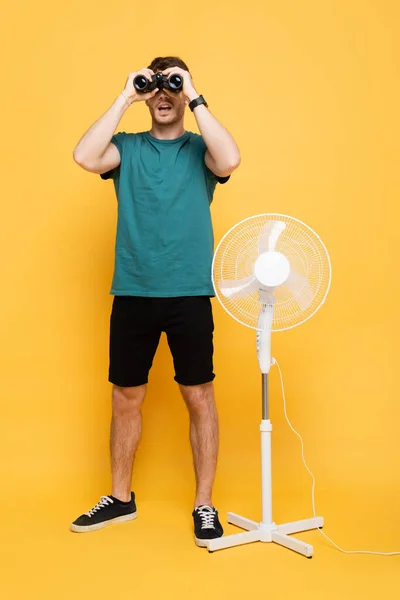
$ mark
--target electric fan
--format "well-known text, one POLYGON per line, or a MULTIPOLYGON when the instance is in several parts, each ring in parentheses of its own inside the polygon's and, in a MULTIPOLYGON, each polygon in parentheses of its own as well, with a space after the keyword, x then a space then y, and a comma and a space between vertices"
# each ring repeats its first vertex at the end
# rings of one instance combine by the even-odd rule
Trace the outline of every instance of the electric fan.
POLYGON ((272 519, 271 458, 271 423, 269 419, 268 377, 271 365, 275 362, 271 357, 271 332, 287 330, 303 323, 316 313, 326 299, 331 284, 331 264, 327 250, 318 235, 309 227, 295 218, 278 214, 261 214, 243 220, 227 232, 220 242, 214 254, 212 266, 212 280, 216 295, 223 308, 239 323, 256 330, 256 351, 262 379, 261 462, 262 490, 262 521, 259 523, 229 512, 227 521, 247 531, 210 540, 206 544, 210 552, 238 545, 259 541, 276 543, 311 558, 313 553, 312 546, 290 536, 290 534, 323 527, 323 517, 317 517, 279 525, 275 524, 272 519))

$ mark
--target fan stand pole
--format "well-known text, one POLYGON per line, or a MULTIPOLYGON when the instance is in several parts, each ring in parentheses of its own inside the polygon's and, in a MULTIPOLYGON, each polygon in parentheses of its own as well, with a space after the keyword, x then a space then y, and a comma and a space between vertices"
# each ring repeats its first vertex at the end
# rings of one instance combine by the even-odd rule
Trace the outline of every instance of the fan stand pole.
POLYGON ((322 517, 312 518, 279 525, 275 524, 272 519, 272 487, 271 464, 271 435, 272 427, 269 417, 268 388, 268 373, 262 373, 262 419, 260 427, 261 435, 261 459, 262 481, 262 521, 259 523, 233 513, 228 513, 228 522, 246 531, 244 532, 206 541, 209 552, 254 542, 273 542, 312 559, 313 547, 289 535, 292 534, 323 527, 324 521, 322 517))

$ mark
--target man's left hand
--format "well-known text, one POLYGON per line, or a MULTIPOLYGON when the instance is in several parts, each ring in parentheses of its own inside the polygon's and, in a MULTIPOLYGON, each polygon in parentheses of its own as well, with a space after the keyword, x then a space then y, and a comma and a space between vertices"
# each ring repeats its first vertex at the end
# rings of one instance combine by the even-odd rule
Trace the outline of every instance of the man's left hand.
POLYGON ((179 74, 183 79, 183 85, 182 92, 184 95, 186 100, 186 104, 188 104, 194 99, 200 95, 196 91, 193 85, 191 77, 189 72, 182 69, 178 67, 171 67, 161 72, 165 75, 169 76, 174 73, 175 74, 179 74))

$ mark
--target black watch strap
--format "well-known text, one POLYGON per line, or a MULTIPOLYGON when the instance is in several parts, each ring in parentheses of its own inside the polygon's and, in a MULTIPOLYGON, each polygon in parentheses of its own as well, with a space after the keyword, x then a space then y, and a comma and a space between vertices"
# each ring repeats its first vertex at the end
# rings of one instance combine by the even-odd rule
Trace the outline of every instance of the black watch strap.
POLYGON ((189 102, 189 107, 192 112, 197 105, 203 104, 207 107, 208 105, 206 101, 202 95, 201 95, 189 102))

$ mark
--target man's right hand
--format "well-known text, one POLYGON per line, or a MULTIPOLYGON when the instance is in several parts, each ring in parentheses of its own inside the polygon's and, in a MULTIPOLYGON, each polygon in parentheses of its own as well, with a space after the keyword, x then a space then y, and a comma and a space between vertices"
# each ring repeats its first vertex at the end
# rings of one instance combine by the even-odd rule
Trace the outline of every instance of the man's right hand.
POLYGON ((128 99, 131 103, 139 101, 145 101, 155 96, 159 90, 156 87, 152 92, 146 93, 138 93, 133 84, 134 78, 138 75, 144 75, 149 81, 154 74, 155 73, 151 70, 143 67, 140 71, 134 72, 129 73, 128 79, 127 79, 124 91, 128 99))

